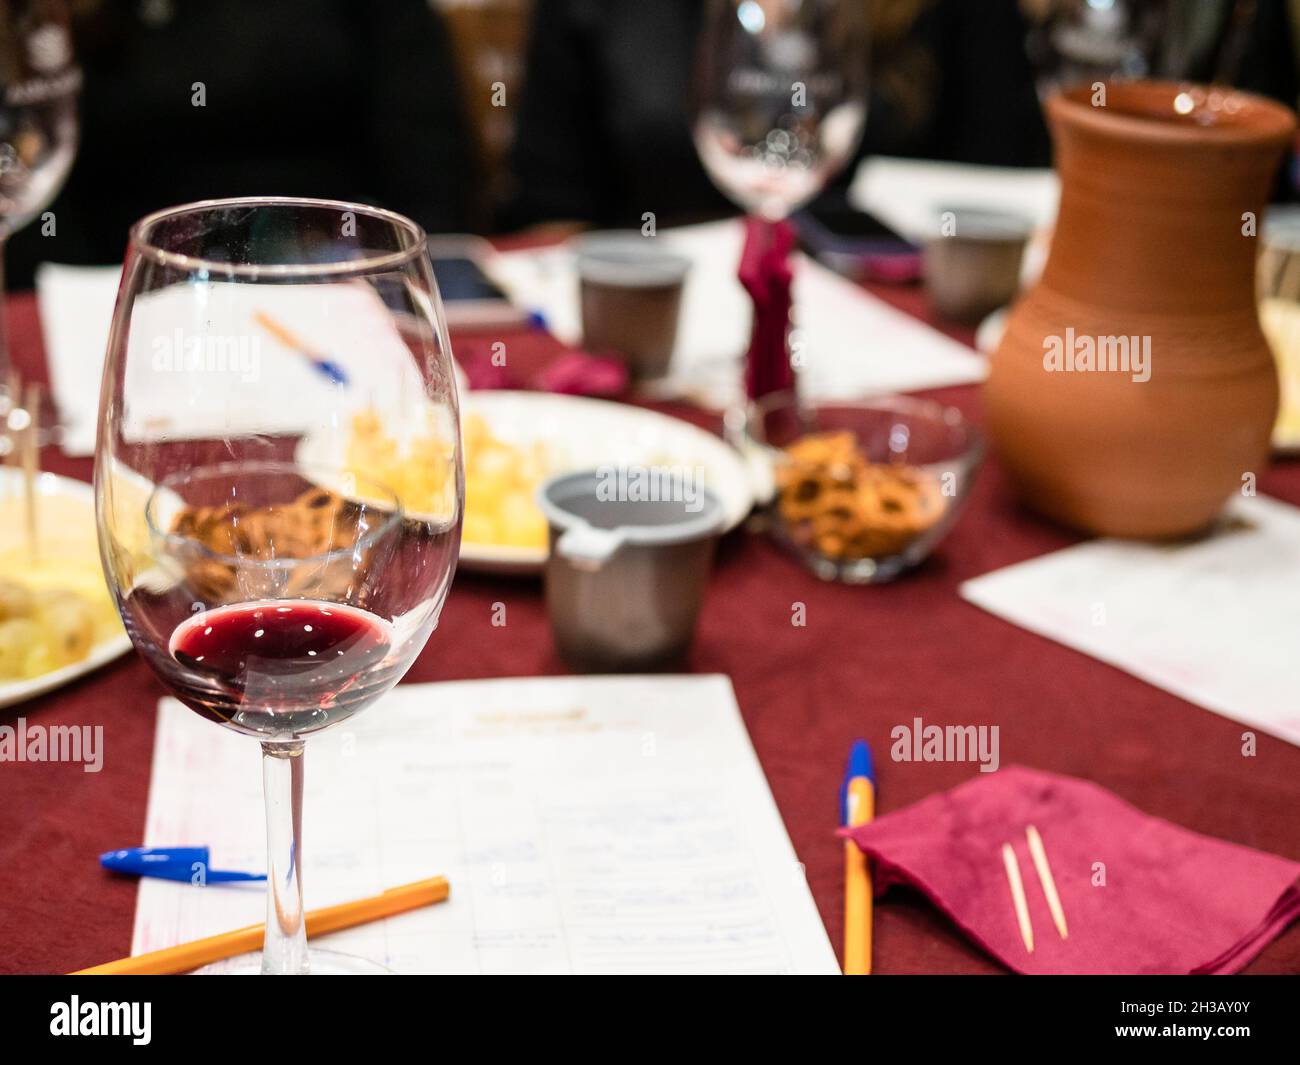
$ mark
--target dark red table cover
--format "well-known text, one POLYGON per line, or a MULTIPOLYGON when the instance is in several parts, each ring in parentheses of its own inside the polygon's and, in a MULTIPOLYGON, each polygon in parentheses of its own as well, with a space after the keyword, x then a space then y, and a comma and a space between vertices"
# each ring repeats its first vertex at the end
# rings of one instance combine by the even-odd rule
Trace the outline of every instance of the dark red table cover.
MULTIPOLYGON (((1261 734, 1255 757, 1242 757, 1242 727, 1101 663, 1004 622, 959 599, 960 581, 1068 545, 1076 539, 1018 508, 995 461, 988 462, 968 509, 938 554, 918 572, 885 587, 850 587, 820 582, 763 538, 735 533, 724 544, 702 616, 690 668, 730 675, 749 731, 836 950, 842 934, 842 842, 836 838, 837 794, 849 743, 862 734, 877 751, 880 810, 892 810, 972 777, 974 765, 889 762, 889 729, 921 715, 928 724, 1000 724, 1001 760, 1093 779, 1144 810, 1198 831, 1300 860, 1300 749, 1261 734), (805 627, 791 624, 796 604, 804 603, 805 627)), ((142 840, 159 684, 133 654, 58 692, 0 713, 0 722, 105 726, 104 767, 95 775, 74 764, 0 763, 0 972, 62 972, 113 959, 129 950, 136 888, 99 870, 98 853, 142 840)), ((460 574, 437 632, 407 678, 408 682, 563 673, 551 643, 538 582, 460 574), (491 625, 496 602, 507 604, 507 626, 491 625)), ((918 897, 895 892, 876 908, 874 961, 878 973, 984 973, 1001 971, 918 897)), ((9 301, 13 355, 28 378, 46 378, 34 298, 21 294, 9 301)), ((1300 973, 1300 928, 1293 927, 1259 955, 1249 973, 1300 973)), ((1260 477, 1260 491, 1300 504, 1300 464, 1282 461, 1260 477)), ((980 390, 965 386, 932 393, 980 420, 980 390)), ((89 480, 92 463, 46 449, 45 468, 89 480)), ((922 318, 929 315, 920 291, 881 289, 876 293, 922 318)), ((511 342, 511 355, 552 342, 534 335, 511 342)), ((304 829, 310 847, 311 808, 304 829)))

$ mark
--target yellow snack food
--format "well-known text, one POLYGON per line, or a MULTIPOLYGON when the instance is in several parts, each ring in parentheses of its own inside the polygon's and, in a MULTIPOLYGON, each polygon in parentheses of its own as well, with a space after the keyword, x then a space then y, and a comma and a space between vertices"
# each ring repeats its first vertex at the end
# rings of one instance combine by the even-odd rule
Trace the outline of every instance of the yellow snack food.
POLYGON ((15 618, 25 617, 31 613, 33 606, 33 599, 31 591, 21 582, 4 579, 0 579, 0 621, 15 618))
MULTIPOLYGON (((44 589, 34 592, 28 589, 22 602, 23 614, 11 612, 0 624, 0 680, 13 680, 31 678, 85 659, 96 644, 100 628, 108 628, 107 619, 97 618, 96 604, 78 592, 64 589, 44 589)), ((17 601, 12 592, 22 584, 13 580, 4 580, 3 585, 7 604, 11 607, 17 601)))
POLYGON ((95 642, 95 617, 91 605, 77 593, 66 591, 51 591, 39 596, 35 615, 44 637, 44 644, 52 668, 58 668, 87 658, 95 642))
MULTIPOLYGON (((473 545, 545 548, 547 540, 547 524, 533 501, 538 487, 553 471, 554 464, 543 444, 515 445, 496 437, 483 417, 470 414, 464 420, 462 428, 465 471, 465 511, 462 529, 462 541, 473 545)), ((449 510, 447 496, 451 466, 446 442, 433 431, 413 437, 403 446, 385 431, 376 413, 367 409, 354 417, 346 454, 347 469, 384 483, 398 495, 407 511, 441 513, 449 510)))
POLYGON ((1276 296, 1262 300, 1259 307, 1261 327, 1272 348, 1279 373, 1280 397, 1278 420, 1276 432, 1287 441, 1300 440, 1300 304, 1276 296))
POLYGON ((29 618, 14 617, 0 623, 0 679, 8 680, 21 679, 29 676, 29 659, 42 638, 39 626, 29 618))
POLYGON ((29 679, 86 659, 96 645, 122 634, 121 624, 104 579, 97 546, 93 508, 88 499, 56 495, 39 498, 37 548, 34 554, 27 541, 25 503, 13 495, 0 499, 0 682, 29 679))

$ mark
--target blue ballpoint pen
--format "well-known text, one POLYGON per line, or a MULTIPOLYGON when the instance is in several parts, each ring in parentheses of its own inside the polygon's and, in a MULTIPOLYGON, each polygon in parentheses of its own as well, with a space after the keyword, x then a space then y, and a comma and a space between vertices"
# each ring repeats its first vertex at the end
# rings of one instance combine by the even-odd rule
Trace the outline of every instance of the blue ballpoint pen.
POLYGON ((265 881, 265 874, 209 868, 209 847, 132 847, 106 852, 100 856, 100 864, 111 872, 202 884, 255 881, 265 881))

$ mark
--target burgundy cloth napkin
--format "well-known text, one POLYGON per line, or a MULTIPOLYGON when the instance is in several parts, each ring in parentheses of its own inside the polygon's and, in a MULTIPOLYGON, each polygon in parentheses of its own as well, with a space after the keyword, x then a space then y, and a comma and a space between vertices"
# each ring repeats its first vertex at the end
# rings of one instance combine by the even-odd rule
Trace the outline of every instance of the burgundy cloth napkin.
POLYGON ((617 358, 591 354, 574 349, 556 351, 548 347, 543 353, 528 347, 523 354, 516 356, 515 348, 525 348, 522 342, 512 345, 511 359, 502 360, 488 341, 457 341, 457 353, 471 388, 477 390, 523 389, 564 394, 607 397, 620 396, 628 389, 629 377, 626 366, 617 358))
POLYGON ((794 228, 787 222, 771 222, 751 217, 746 220, 746 235, 738 276, 754 303, 753 327, 746 362, 746 388, 748 397, 755 400, 773 392, 794 388, 794 376, 787 345, 790 315, 792 274, 789 258, 795 239, 794 228))
POLYGON ((571 351, 562 355, 544 368, 534 377, 534 387, 544 391, 562 394, 594 396, 617 396, 626 391, 629 381, 628 367, 617 358, 571 351))
POLYGON ((1300 914, 1300 863, 1187 830, 1143 813, 1093 782, 1012 766, 928 798, 856 829, 844 830, 875 861, 875 889, 878 894, 897 882, 917 887, 977 944, 1014 970, 1029 974, 1224 974, 1238 971, 1300 914), (1068 939, 1059 938, 1026 842, 1025 828, 1032 823, 1041 835, 1068 926, 1068 939), (1024 950, 1001 853, 1002 843, 1010 842, 1017 856, 1034 933, 1035 953, 1024 950), (1104 887, 1093 883, 1104 871, 1104 887))

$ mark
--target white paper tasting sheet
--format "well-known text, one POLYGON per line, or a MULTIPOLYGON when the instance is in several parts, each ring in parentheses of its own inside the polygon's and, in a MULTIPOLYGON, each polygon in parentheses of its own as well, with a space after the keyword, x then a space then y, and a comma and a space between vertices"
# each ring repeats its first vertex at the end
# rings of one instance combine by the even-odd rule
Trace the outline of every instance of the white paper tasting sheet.
MULTIPOLYGON (((401 686, 351 721, 307 743, 304 864, 307 909, 331 904, 441 873, 451 880, 450 901, 312 941, 318 946, 371 958, 403 973, 837 973, 836 960, 724 676, 492 680, 401 686)), ((256 742, 211 724, 171 699, 161 701, 146 830, 147 845, 208 844, 214 868, 265 869, 260 753, 256 742)), ((143 878, 140 884, 133 943, 136 954, 264 920, 263 884, 201 887, 143 878)))
POLYGON ((1300 657, 1295 648, 1300 626, 1300 509, 1267 497, 1237 499, 1226 514, 1222 530, 1204 540, 1178 545, 1155 545, 1113 540, 1093 541, 1012 566, 964 583, 963 597, 989 611, 1106 662, 1209 710, 1300 745, 1300 657))
MULTIPOLYGON (((349 404, 392 403, 391 395, 417 397, 422 389, 408 348, 378 297, 363 285, 254 286, 223 282, 180 284, 143 295, 133 307, 125 376, 138 401, 126 404, 123 431, 129 440, 184 439, 220 436, 232 426, 263 432, 300 433, 307 429, 338 425, 339 386, 258 322, 264 314, 340 367, 351 383, 346 388, 349 404), (228 389, 226 379, 258 388, 228 389)), ((100 382, 119 269, 43 264, 37 272, 39 303, 56 402, 67 427, 61 445, 68 454, 93 454, 100 382)))

